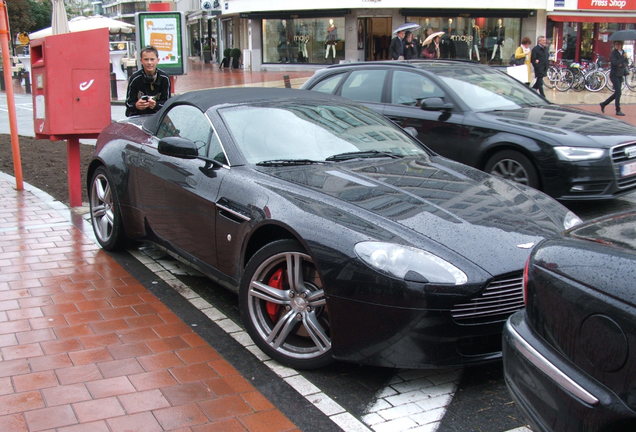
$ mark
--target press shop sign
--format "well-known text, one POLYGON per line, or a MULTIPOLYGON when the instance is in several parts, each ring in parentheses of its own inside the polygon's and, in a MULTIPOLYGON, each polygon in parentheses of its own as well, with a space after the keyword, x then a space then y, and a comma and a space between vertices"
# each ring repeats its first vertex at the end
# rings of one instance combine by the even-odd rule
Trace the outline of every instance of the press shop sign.
POLYGON ((636 10, 636 0, 578 0, 578 8, 581 9, 606 10, 616 11, 621 10, 636 10))

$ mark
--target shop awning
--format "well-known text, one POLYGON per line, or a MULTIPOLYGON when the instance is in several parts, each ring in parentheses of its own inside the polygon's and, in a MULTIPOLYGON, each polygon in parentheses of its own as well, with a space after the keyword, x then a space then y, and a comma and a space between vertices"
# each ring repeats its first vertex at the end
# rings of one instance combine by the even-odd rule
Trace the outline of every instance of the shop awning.
POLYGON ((617 14, 613 14, 593 12, 588 13, 582 12, 578 13, 569 11, 566 13, 548 13, 547 19, 557 22, 593 22, 595 23, 600 22, 623 23, 636 23, 636 13, 631 13, 621 12, 619 17, 617 14))
POLYGON ((221 14, 220 10, 207 11, 203 11, 199 10, 200 11, 195 11, 187 14, 186 18, 188 23, 190 24, 196 22, 200 19, 209 19, 221 14))
POLYGON ((316 9, 310 10, 284 11, 243 12, 238 15, 242 18, 257 19, 284 19, 309 18, 340 17, 351 13, 351 9, 326 9, 322 10, 316 9))
POLYGON ((400 11, 401 16, 410 17, 472 17, 476 18, 480 17, 489 18, 493 17, 498 18, 526 18, 532 16, 536 13, 534 10, 516 9, 444 9, 422 8, 402 8, 400 11))

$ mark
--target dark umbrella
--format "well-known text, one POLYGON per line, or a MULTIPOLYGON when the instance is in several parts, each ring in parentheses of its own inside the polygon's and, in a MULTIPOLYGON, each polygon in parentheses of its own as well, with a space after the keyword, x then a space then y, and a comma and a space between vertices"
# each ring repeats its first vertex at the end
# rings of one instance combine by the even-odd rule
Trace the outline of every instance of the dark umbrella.
POLYGON ((610 36, 609 40, 612 41, 636 40, 636 30, 620 30, 615 32, 610 36))

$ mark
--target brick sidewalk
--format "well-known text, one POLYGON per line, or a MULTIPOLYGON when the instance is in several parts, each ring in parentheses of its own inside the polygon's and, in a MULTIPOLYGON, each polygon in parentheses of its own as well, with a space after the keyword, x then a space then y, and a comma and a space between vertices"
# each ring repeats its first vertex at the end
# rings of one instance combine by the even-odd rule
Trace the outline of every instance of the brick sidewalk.
POLYGON ((141 431, 259 431, 266 432, 298 430, 296 426, 197 334, 91 239, 81 218, 47 195, 27 185, 25 191, 16 191, 14 178, 0 173, 0 194, 3 198, 0 212, 0 430, 13 432, 51 430, 60 432, 141 431))

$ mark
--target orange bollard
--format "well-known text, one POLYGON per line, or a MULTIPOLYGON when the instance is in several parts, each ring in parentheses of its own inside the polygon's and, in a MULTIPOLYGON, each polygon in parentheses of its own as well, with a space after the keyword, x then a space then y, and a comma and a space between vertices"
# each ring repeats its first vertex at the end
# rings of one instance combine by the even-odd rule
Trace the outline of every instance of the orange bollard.
POLYGON ((23 190, 23 177, 19 144, 15 103, 13 88, 11 84, 11 68, 10 59, 11 53, 9 49, 8 13, 5 0, 0 0, 0 45, 3 55, 3 71, 6 83, 10 83, 6 87, 7 103, 9 114, 11 137, 11 143, 13 159, 14 171, 16 182, 16 190, 23 190))

